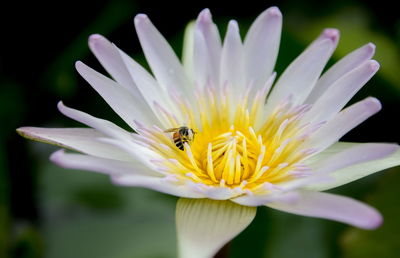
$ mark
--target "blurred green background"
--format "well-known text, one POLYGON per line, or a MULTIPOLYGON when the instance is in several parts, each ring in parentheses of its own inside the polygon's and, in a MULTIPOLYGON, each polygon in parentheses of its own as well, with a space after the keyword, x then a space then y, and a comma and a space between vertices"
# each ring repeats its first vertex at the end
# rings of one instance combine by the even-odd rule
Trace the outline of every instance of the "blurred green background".
MULTIPOLYGON (((19 2, 7 3, 0 18, 2 29, 0 71, 0 257, 97 258, 128 258, 132 257, 155 258, 171 258, 176 256, 174 218, 175 198, 144 189, 118 187, 111 185, 106 176, 85 172, 60 169, 48 161, 49 154, 58 148, 28 141, 15 134, 15 128, 22 126, 62 127, 79 125, 57 113, 56 104, 60 99, 70 106, 124 125, 121 121, 95 92, 74 72, 74 61, 81 60, 98 70, 104 72, 87 48, 87 39, 90 34, 97 33, 103 34, 140 62, 144 61, 131 19, 139 12, 146 13, 180 54, 183 29, 188 21, 195 18, 201 9, 209 7, 221 31, 225 31, 228 19, 233 18, 239 21, 241 30, 245 33, 251 21, 268 6, 277 5, 284 14, 283 36, 276 71, 281 72, 324 27, 335 27, 341 30, 341 40, 331 62, 336 61, 352 50, 368 42, 374 42, 377 46, 376 58, 381 64, 381 70, 352 101, 371 95, 378 97, 383 102, 383 110, 347 135, 343 140, 364 142, 369 141, 400 142, 398 120, 400 93, 400 17, 393 3, 386 1, 348 1, 340 0, 299 2, 287 1, 247 1, 236 4, 231 1, 188 2, 180 4, 169 1, 164 2, 124 0, 87 2, 73 1, 56 1, 49 5, 38 2, 23 4, 19 2)), ((385 217, 385 224, 376 231, 363 231, 339 223, 281 213, 265 208, 259 208, 255 221, 230 245, 230 257, 280 258, 361 257, 400 257, 400 168, 393 168, 332 191, 362 200, 378 208, 385 217)))

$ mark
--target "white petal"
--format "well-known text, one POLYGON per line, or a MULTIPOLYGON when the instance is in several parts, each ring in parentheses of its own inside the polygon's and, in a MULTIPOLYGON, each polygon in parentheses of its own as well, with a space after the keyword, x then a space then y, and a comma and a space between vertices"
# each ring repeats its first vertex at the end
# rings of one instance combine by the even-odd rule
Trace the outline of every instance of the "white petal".
POLYGON ((374 229, 380 226, 383 219, 379 212, 375 209, 356 200, 350 198, 327 193, 307 191, 299 191, 299 198, 290 202, 281 202, 267 203, 266 206, 286 212, 307 216, 321 218, 329 219, 349 224, 364 229, 374 229))
POLYGON ((128 132, 109 121, 102 119, 97 118, 90 115, 81 111, 77 110, 67 107, 60 101, 57 106, 61 113, 65 114, 64 115, 82 123, 91 127, 106 135, 107 135, 113 138, 120 139, 124 141, 130 141, 132 138, 128 132))
MULTIPOLYGON (((387 157, 397 150, 399 146, 395 144, 375 143, 364 143, 362 144, 358 144, 343 146, 345 148, 337 148, 336 151, 332 152, 328 149, 329 154, 322 154, 322 158, 311 158, 304 162, 312 169, 313 174, 307 177, 296 179, 276 184, 282 191, 286 192, 301 188, 305 188, 309 186, 318 185, 328 185, 337 184, 336 179, 332 175, 335 171, 345 169, 348 167, 352 167, 368 162, 375 161, 387 157)), ((319 154, 315 156, 321 155, 319 154)))
MULTIPOLYGON (((267 95, 271 88, 276 78, 276 72, 273 72, 271 76, 269 77, 265 83, 262 88, 261 88, 257 91, 250 92, 249 97, 250 95, 249 99, 253 99, 257 97, 259 97, 256 95, 260 94, 259 96, 267 96, 267 95)), ((254 123, 254 127, 256 131, 262 128, 266 121, 269 117, 265 108, 261 108, 257 115, 254 123)), ((256 104, 254 101, 252 105, 256 104)), ((266 97, 264 99, 264 103, 266 98, 266 97)), ((260 100, 262 100, 261 97, 260 100)))
POLYGON ((317 39, 312 42, 308 47, 308 48, 312 47, 322 41, 326 39, 330 39, 333 43, 333 49, 331 50, 331 54, 333 53, 336 48, 340 38, 340 33, 338 29, 332 28, 328 28, 324 29, 317 39))
MULTIPOLYGON (((393 147, 395 151, 388 155, 383 155, 383 157, 379 159, 376 159, 353 165, 334 171, 329 174, 333 180, 325 182, 321 182, 307 185, 303 188, 310 190, 322 191, 327 190, 346 184, 364 177, 376 172, 381 171, 388 168, 400 165, 400 151, 397 147, 393 147)), ((330 156, 336 156, 338 152, 340 153, 352 148, 355 146, 362 145, 358 143, 338 143, 329 148, 325 151, 321 153, 314 158, 314 162, 317 163, 321 162, 324 160, 328 160, 330 156)))
POLYGON ((204 196, 207 198, 215 200, 227 200, 236 195, 237 193, 232 189, 228 187, 210 187, 203 191, 204 196))
POLYGON ((246 85, 244 85, 244 79, 243 72, 244 74, 243 59, 243 47, 240 36, 239 31, 238 25, 236 21, 230 21, 228 27, 223 46, 221 60, 221 70, 220 85, 224 85, 227 83, 229 88, 229 92, 232 92, 234 99, 231 99, 234 104, 236 103, 238 97, 241 99, 246 85))
POLYGON ((61 150, 54 153, 50 158, 54 163, 64 168, 84 170, 102 173, 109 175, 111 177, 111 181, 115 184, 125 186, 133 186, 142 187, 173 195, 180 197, 195 198, 202 197, 198 194, 194 193, 191 189, 184 185, 177 185, 166 180, 165 175, 161 174, 154 170, 150 169, 139 162, 126 162, 94 157, 92 156, 77 154, 67 154, 62 150, 61 150))
POLYGON ((213 23, 211 14, 209 9, 204 9, 199 15, 196 21, 195 27, 194 44, 194 57, 195 79, 197 84, 202 87, 207 83, 211 83, 214 87, 218 85, 219 79, 220 63, 222 47, 221 44, 221 39, 218 30, 217 26, 213 23))
POLYGON ((218 252, 218 250, 242 231, 249 225, 254 218, 256 213, 256 208, 238 205, 229 201, 219 201, 207 199, 179 199, 177 204, 176 213, 176 219, 178 242, 178 248, 179 258, 210 258, 218 252))
POLYGON ((130 154, 132 159, 139 162, 144 165, 153 170, 157 170, 157 166, 151 161, 155 160, 159 160, 164 158, 158 153, 153 151, 147 147, 141 145, 136 142, 130 141, 121 141, 116 139, 108 138, 103 138, 100 140, 106 143, 107 143, 123 150, 128 154, 130 154))
POLYGON ((372 58, 375 52, 375 45, 370 42, 347 55, 332 66, 329 70, 324 73, 318 81, 316 85, 308 97, 305 103, 314 103, 332 84, 343 76, 357 67, 366 61, 372 58))
POLYGON ((227 187, 213 186, 209 186, 202 183, 197 183, 193 181, 189 180, 184 181, 186 184, 191 190, 199 195, 199 198, 206 198, 214 200, 228 200, 232 198, 233 197, 238 195, 238 190, 227 187))
POLYGON ((304 119, 308 121, 327 121, 330 119, 343 108, 346 104, 370 79, 377 71, 379 68, 379 64, 374 60, 370 60, 365 62, 361 65, 349 73, 342 77, 338 80, 330 87, 324 93, 315 103, 310 111, 306 115, 304 119))
POLYGON ((321 152, 316 155, 312 156, 305 161, 308 164, 312 164, 320 161, 321 160, 328 158, 340 152, 350 148, 354 146, 355 144, 359 144, 358 143, 344 142, 337 142, 332 145, 328 147, 328 148, 321 152))
MULTIPOLYGON (((303 189, 305 187, 309 185, 327 183, 325 182, 330 182, 333 180, 328 173, 318 173, 318 171, 317 171, 312 175, 307 177, 303 177, 280 183, 275 184, 279 188, 280 192, 279 191, 274 195, 270 197, 286 200, 287 199, 291 199, 293 195, 290 195, 291 192, 299 189, 303 189), (288 196, 282 196, 282 194, 286 194, 287 192, 288 196)), ((264 198, 269 196, 260 196, 264 198)))
POLYGON ((171 99, 171 98, 166 89, 160 86, 150 73, 146 71, 143 67, 125 53, 119 49, 119 52, 129 72, 146 102, 147 102, 161 123, 163 123, 164 128, 170 128, 172 125, 165 124, 165 120, 163 116, 160 112, 156 107, 156 104, 169 111, 177 117, 177 119, 182 120, 176 106, 171 99))
MULTIPOLYGON (((151 107, 152 103, 146 103, 145 99, 132 78, 132 76, 128 69, 127 65, 122 58, 120 51, 117 47, 101 35, 96 34, 90 36, 89 40, 89 44, 90 48, 102 65, 107 71, 120 85, 124 87, 133 95, 134 99, 134 104, 142 113, 147 114, 151 114, 151 107)), ((154 118, 154 115, 151 115, 145 119, 150 120, 150 118, 154 118)), ((142 123, 146 123, 146 121, 141 121, 142 123)), ((146 124, 150 126, 154 124, 146 124)))
POLYGON ((105 138, 105 135, 91 128, 49 128, 27 127, 18 128, 17 130, 19 134, 29 139, 30 139, 71 149, 91 155, 99 157, 124 161, 128 161, 133 159, 125 151, 110 144, 108 144, 100 140, 100 138, 105 138))
POLYGON ((361 144, 356 144, 340 152, 335 153, 334 155, 328 156, 324 159, 320 159, 316 162, 307 164, 317 173, 330 173, 337 170, 354 165, 384 158, 392 154, 400 148, 397 144, 379 143, 359 143, 361 144))
POLYGON ((210 54, 207 47, 204 36, 200 30, 196 29, 195 28, 194 32, 193 69, 194 69, 193 79, 196 86, 200 89, 209 84, 209 85, 214 87, 218 86, 219 82, 214 79, 219 78, 219 66, 216 74, 216 69, 213 70, 210 64, 210 54))
POLYGON ((232 201, 238 204, 248 206, 252 206, 252 207, 264 205, 267 203, 272 202, 291 202, 294 200, 298 199, 298 193, 294 191, 290 191, 288 192, 282 191, 284 192, 269 193, 271 194, 263 195, 259 195, 255 194, 251 195, 243 195, 239 197, 232 199, 232 201))
POLYGON ((136 129, 135 121, 139 121, 144 124, 149 125, 159 125, 159 122, 151 111, 139 101, 128 91, 110 79, 92 69, 81 62, 76 62, 76 69, 80 74, 103 98, 110 106, 131 128, 136 129))
POLYGON ((244 42, 244 52, 246 75, 245 85, 252 83, 256 89, 262 87, 273 71, 278 53, 280 41, 282 25, 282 15, 280 11, 277 7, 270 7, 258 16, 247 33, 244 42))
POLYGON ((288 66, 275 85, 267 101, 267 110, 271 111, 281 102, 291 96, 294 104, 301 104, 307 97, 317 81, 323 69, 331 55, 337 43, 338 34, 333 35, 325 30, 323 34, 318 38, 298 57, 288 66))
POLYGON ((352 105, 338 113, 337 115, 330 120, 311 136, 311 138, 307 145, 308 146, 322 150, 334 143, 338 141, 341 137, 351 130, 376 113, 381 109, 381 105, 379 101, 375 98, 369 97, 352 105))
POLYGON ((185 28, 183 44, 182 57, 182 61, 183 67, 189 79, 194 80, 194 76, 195 76, 193 64, 194 42, 194 32, 195 24, 194 22, 190 22, 185 28))
POLYGON ((102 36, 97 34, 89 36, 89 46, 91 50, 102 65, 106 70, 117 82, 128 90, 136 97, 139 99, 141 98, 141 94, 137 89, 128 71, 117 50, 112 43, 102 36))
POLYGON ((147 60, 155 76, 160 85, 178 94, 182 91, 186 97, 190 99, 193 94, 193 90, 176 55, 168 43, 151 22, 145 14, 138 14, 135 18, 135 26, 142 47, 147 60))
POLYGON ((142 187, 154 190, 163 193, 179 197, 190 198, 201 198, 204 196, 195 192, 185 184, 178 184, 174 182, 171 182, 166 179, 169 177, 162 177, 164 178, 156 177, 140 177, 133 175, 112 175, 111 179, 114 184, 122 186, 129 186, 142 187))
POLYGON ((128 175, 136 177, 152 177, 154 176, 159 177, 163 175, 150 169, 139 162, 129 162, 103 158, 80 154, 73 154, 65 153, 64 150, 59 150, 51 155, 50 160, 59 166, 64 168, 84 170, 95 172, 102 173, 112 176, 119 176, 128 175))

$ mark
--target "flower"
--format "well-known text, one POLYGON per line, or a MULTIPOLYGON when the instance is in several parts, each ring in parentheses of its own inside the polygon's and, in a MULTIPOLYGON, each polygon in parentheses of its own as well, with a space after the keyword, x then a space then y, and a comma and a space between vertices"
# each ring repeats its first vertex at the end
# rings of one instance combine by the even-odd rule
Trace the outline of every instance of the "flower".
POLYGON ((180 197, 177 207, 178 238, 181 257, 209 257, 250 223, 255 214, 255 206, 266 206, 283 211, 308 216, 331 219, 367 229, 375 228, 381 224, 381 215, 375 209, 350 198, 322 192, 400 163, 400 153, 396 144, 380 143, 355 143, 337 142, 342 136, 382 108, 378 99, 370 97, 344 108, 353 95, 378 71, 379 64, 372 59, 375 46, 369 43, 350 53, 321 75, 340 38, 337 29, 325 29, 298 58, 292 62, 276 82, 273 70, 278 53, 282 23, 282 17, 278 8, 272 7, 263 12, 251 26, 242 43, 237 22, 230 21, 223 44, 208 8, 202 11, 195 22, 188 25, 186 30, 182 65, 171 48, 146 15, 140 14, 135 17, 135 25, 143 50, 154 76, 101 35, 92 35, 89 40, 90 49, 114 80, 95 71, 81 62, 76 62, 76 68, 81 75, 104 99, 111 107, 135 132, 127 131, 110 122, 67 107, 61 101, 57 106, 63 114, 86 125, 91 128, 46 128, 24 127, 17 130, 23 136, 77 151, 84 154, 66 153, 62 150, 52 154, 51 160, 62 167, 88 170, 108 174, 114 184, 127 186, 140 186, 180 197), (208 241, 203 238, 205 234, 209 235, 208 241))

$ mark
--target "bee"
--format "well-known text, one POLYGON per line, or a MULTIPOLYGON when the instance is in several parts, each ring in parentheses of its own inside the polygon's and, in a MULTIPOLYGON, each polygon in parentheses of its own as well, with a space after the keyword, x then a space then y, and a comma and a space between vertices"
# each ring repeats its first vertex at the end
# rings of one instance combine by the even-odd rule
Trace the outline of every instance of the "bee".
POLYGON ((193 142, 196 132, 192 129, 185 126, 182 126, 178 128, 171 128, 164 131, 164 132, 168 133, 172 133, 173 131, 173 140, 176 146, 177 147, 181 150, 183 151, 184 149, 184 143, 186 143, 190 144, 193 142))

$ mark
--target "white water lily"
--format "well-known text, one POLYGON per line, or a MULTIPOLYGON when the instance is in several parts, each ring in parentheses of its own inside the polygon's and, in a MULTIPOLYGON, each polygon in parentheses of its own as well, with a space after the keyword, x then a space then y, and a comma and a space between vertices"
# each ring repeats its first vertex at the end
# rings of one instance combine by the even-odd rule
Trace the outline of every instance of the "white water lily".
POLYGON ((181 257, 210 257, 248 225, 255 216, 256 206, 266 206, 283 211, 307 216, 331 219, 367 229, 373 229, 381 224, 382 218, 378 211, 356 200, 328 193, 321 192, 350 182, 378 171, 400 164, 400 152, 397 144, 379 143, 356 143, 338 142, 342 136, 381 109, 380 101, 370 97, 345 108, 346 104, 377 71, 380 65, 372 59, 375 47, 370 43, 350 53, 321 75, 339 40, 339 31, 326 28, 299 57, 294 60, 276 82, 274 68, 279 49, 282 19, 279 8, 271 7, 263 12, 251 26, 242 43, 237 22, 230 21, 223 43, 208 9, 203 10, 195 22, 188 25, 185 35, 182 65, 166 41, 144 14, 138 14, 135 19, 136 30, 152 74, 102 36, 93 34, 89 40, 90 49, 114 80, 102 75, 80 62, 75 63, 77 70, 111 107, 134 131, 127 131, 110 122, 67 107, 61 101, 57 107, 65 115, 86 125, 91 128, 43 128, 27 127, 19 128, 18 132, 25 137, 74 150, 84 154, 65 153, 62 149, 51 156, 51 160, 62 167, 100 172, 109 175, 113 183, 125 186, 139 186, 180 197, 177 207, 177 225, 179 252, 181 257), (184 142, 182 150, 177 147, 167 129, 185 126, 195 131, 194 141, 184 142))

